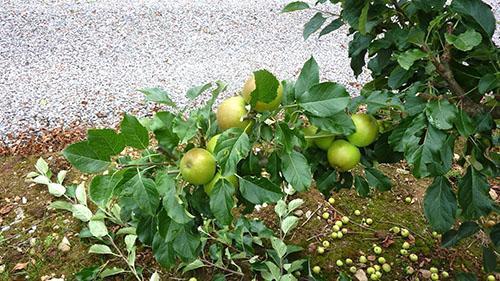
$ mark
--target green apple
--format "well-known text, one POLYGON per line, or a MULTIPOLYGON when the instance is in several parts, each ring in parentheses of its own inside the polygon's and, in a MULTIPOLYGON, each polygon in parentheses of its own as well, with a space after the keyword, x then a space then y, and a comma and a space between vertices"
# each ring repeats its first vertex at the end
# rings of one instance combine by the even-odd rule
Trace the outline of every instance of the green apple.
POLYGON ((332 232, 331 234, 331 238, 336 239, 338 238, 338 232, 332 232))
POLYGON ((418 256, 415 254, 410 254, 410 256, 409 257, 412 262, 414 262, 418 261, 418 256))
POLYGON ((222 178, 223 178, 229 181, 233 187, 237 188, 239 186, 239 182, 237 177, 235 176, 237 175, 231 175, 226 177, 222 177, 219 171, 218 173, 216 173, 212 180, 207 184, 204 185, 204 189, 206 193, 210 195, 217 182, 222 178))
POLYGON ((322 214, 322 216, 324 219, 328 219, 330 215, 329 213, 325 212, 322 214))
POLYGON ((319 254, 323 254, 325 252, 325 248, 320 246, 320 247, 317 248, 317 253, 319 254))
POLYGON ((340 227, 336 225, 333 225, 332 228, 332 230, 336 232, 340 231, 340 227))
POLYGON ((198 278, 192 277, 187 281, 197 281, 197 279, 198 278))
POLYGON ((442 271, 441 276, 444 278, 448 278, 449 277, 449 273, 446 271, 442 271))
POLYGON ((347 171, 355 167, 359 162, 361 158, 361 153, 357 147, 344 140, 337 140, 333 142, 328 150, 327 156, 329 164, 333 167, 338 169, 340 171, 347 171))
POLYGON ((384 257, 380 257, 377 259, 378 263, 382 264, 386 263, 386 259, 384 257))
POLYGON ((344 215, 341 219, 341 221, 344 223, 342 224, 346 224, 350 221, 349 217, 345 216, 344 215))
MULTIPOLYGON (((280 82, 277 90, 277 94, 275 98, 270 102, 266 103, 267 102, 258 101, 255 106, 254 109, 258 112, 272 111, 278 108, 281 102, 283 95, 283 88, 280 82)), ((253 74, 245 83, 243 88, 241 94, 246 102, 250 104, 251 98, 251 93, 256 89, 255 78, 253 74)))
POLYGON ((390 272, 391 270, 391 266, 388 264, 386 263, 382 265, 382 269, 386 272, 390 272))
POLYGON ((216 116, 218 126, 221 130, 225 130, 234 127, 244 129, 250 124, 250 120, 242 120, 248 113, 245 107, 245 100, 240 96, 235 96, 227 99, 222 102, 217 109, 216 116))
POLYGON ((347 258, 345 262, 348 266, 349 265, 353 264, 353 260, 349 258, 347 258))
POLYGON ((340 267, 344 265, 343 261, 341 260, 337 260, 336 263, 336 265, 340 267))
POLYGON ((314 139, 310 138, 306 138, 309 137, 313 136, 317 133, 318 129, 317 127, 313 125, 309 125, 309 126, 302 128, 303 133, 305 137, 306 143, 307 143, 306 148, 313 147, 314 145, 314 139))
POLYGON ((326 240, 322 242, 323 247, 326 248, 330 247, 330 242, 326 240))
POLYGON ((361 215, 361 211, 359 210, 355 210, 354 213, 356 216, 360 216, 361 215))
POLYGON ((368 261, 367 260, 366 256, 360 256, 359 261, 359 262, 364 264, 368 261))
POLYGON ((374 253, 377 254, 381 254, 382 252, 382 248, 381 248, 377 246, 375 247, 374 248, 374 253))
POLYGON ((339 227, 339 228, 343 226, 343 222, 341 221, 337 221, 336 220, 335 225, 339 227))
POLYGON ((431 276, 431 280, 439 280, 439 275, 436 273, 432 273, 431 276))
POLYGON ((436 267, 432 267, 428 270, 432 273, 438 273, 438 269, 436 267))
POLYGON ((314 266, 312 269, 312 270, 315 274, 319 274, 321 272, 321 268, 318 266, 314 266))
POLYGON ((407 250, 408 249, 410 248, 410 243, 406 242, 404 242, 402 246, 402 248, 407 250))
POLYGON ((409 234, 409 230, 403 228, 402 230, 401 228, 401 236, 406 238, 407 237, 408 237, 410 233, 409 234))
POLYGON ((330 147, 335 138, 330 132, 320 131, 320 132, 316 134, 314 140, 314 144, 319 148, 323 150, 328 151, 328 150, 330 147))
POLYGON ((495 276, 491 275, 488 275, 487 278, 488 281, 495 281, 496 279, 495 280, 495 276))
POLYGON ((348 229, 346 228, 342 228, 341 231, 343 234, 347 234, 348 233, 348 229))
POLYGON ((358 113, 360 114, 355 114, 351 117, 356 129, 354 133, 348 136, 347 138, 349 142, 358 147, 365 147, 369 145, 375 141, 378 135, 379 130, 378 125, 376 120, 373 116, 362 113, 358 113))
POLYGON ((337 238, 340 239, 343 237, 343 232, 339 231, 338 233, 337 231, 337 238))
POLYGON ((367 273, 370 274, 374 274, 375 273, 375 269, 372 267, 368 267, 367 269, 367 273))
POLYGON ((213 155, 208 151, 204 149, 200 148, 193 148, 186 153, 182 158, 180 162, 180 171, 183 178, 188 182, 196 185, 200 185, 209 183, 213 178, 215 174, 216 168, 216 161, 213 155))
POLYGON ((350 270, 351 273, 356 273, 357 272, 357 268, 355 266, 351 266, 349 270, 350 270))
POLYGON ((370 225, 374 222, 373 221, 371 218, 367 218, 366 221, 367 224, 370 225))
POLYGON ((211 138, 210 139, 207 143, 206 148, 209 152, 214 153, 215 148, 218 140, 221 134, 217 134, 211 138))
POLYGON ((328 201, 330 204, 334 204, 335 203, 335 199, 331 197, 328 199, 328 201))

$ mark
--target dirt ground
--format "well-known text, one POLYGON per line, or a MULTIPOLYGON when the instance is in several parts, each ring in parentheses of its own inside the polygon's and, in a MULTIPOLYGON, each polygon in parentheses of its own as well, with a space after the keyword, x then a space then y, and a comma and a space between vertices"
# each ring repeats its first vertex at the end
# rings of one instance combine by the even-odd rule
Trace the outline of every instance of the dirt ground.
MULTIPOLYGON (((361 198, 352 190, 342 190, 334 194, 335 203, 330 205, 316 189, 297 195, 306 202, 301 208, 301 222, 291 237, 290 243, 295 243, 306 249, 303 253, 311 256, 311 265, 320 265, 327 280, 332 280, 327 276, 335 276, 339 269, 347 272, 349 267, 340 268, 335 265, 336 260, 350 258, 356 262, 360 255, 366 255, 369 260, 374 258, 372 244, 383 246, 382 254, 393 269, 380 280, 414 280, 404 273, 406 267, 410 266, 425 276, 431 266, 447 271, 452 274, 457 271, 477 272, 481 277, 481 244, 484 238, 479 234, 461 243, 456 249, 444 249, 439 246, 439 241, 430 233, 422 211, 422 200, 428 181, 415 179, 409 174, 408 167, 402 164, 381 166, 382 170, 390 177, 395 185, 390 192, 374 193, 370 198, 361 198), (329 238, 334 221, 344 215, 349 216, 352 221, 345 226, 348 232, 342 239, 333 239, 329 238), (419 255, 419 262, 411 262, 407 257, 401 256, 399 252, 404 241, 409 241, 412 245, 410 252, 419 255), (406 228, 412 233, 408 239, 390 233, 389 229, 394 226, 406 228), (329 240, 331 245, 322 256, 316 253, 316 248, 323 240, 329 240), (370 218, 374 221, 370 226, 361 224, 362 220, 370 218), (320 217, 323 212, 331 213, 329 221, 320 217), (412 197, 412 203, 405 203, 405 197, 412 197), (354 215, 355 210, 361 210, 361 216, 354 215)), ((38 156, 1 156, 0 161, 0 272, 0 280, 48 280, 55 277, 75 280, 74 274, 84 268, 105 263, 102 258, 87 253, 90 242, 79 238, 78 234, 83 225, 66 212, 50 210, 46 208, 54 199, 43 186, 25 182, 25 175, 33 170, 38 156), (70 250, 65 252, 58 249, 58 245, 65 236, 70 241, 70 250)), ((69 164, 56 153, 49 153, 41 156, 47 159, 51 169, 56 172, 62 169, 69 169, 67 182, 77 183, 90 180, 70 169, 69 164)), ((270 227, 275 227, 275 219, 272 205, 251 215, 259 217, 270 227)), ((139 262, 160 269, 145 250, 139 262)), ((130 278, 121 276, 114 280, 127 280, 130 278)), ((498 222, 498 217, 490 218, 498 222)), ((115 259, 110 263, 119 263, 115 259)), ((206 271, 197 273, 205 275, 206 271)))

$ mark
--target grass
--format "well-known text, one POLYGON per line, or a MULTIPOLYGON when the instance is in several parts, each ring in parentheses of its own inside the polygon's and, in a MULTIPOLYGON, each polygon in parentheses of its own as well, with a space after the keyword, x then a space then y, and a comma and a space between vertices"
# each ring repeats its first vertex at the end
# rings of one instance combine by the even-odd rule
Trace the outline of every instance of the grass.
MULTIPOLYGON (((380 193, 375 192, 371 197, 363 198, 357 196, 353 190, 342 190, 334 194, 335 203, 331 206, 317 190, 299 194, 305 202, 301 209, 303 213, 299 226, 291 236, 291 242, 304 247, 304 255, 310 256, 312 266, 319 265, 322 269, 322 276, 329 281, 341 271, 348 273, 349 266, 339 267, 335 265, 336 260, 350 258, 355 261, 355 267, 362 267, 357 262, 360 255, 366 255, 372 260, 375 256, 372 249, 373 244, 384 245, 382 255, 392 267, 391 273, 385 273, 381 280, 411 280, 405 273, 405 267, 410 266, 417 270, 422 269, 427 270, 432 266, 447 271, 451 274, 458 271, 469 271, 481 274, 481 248, 480 237, 469 238, 455 249, 441 249, 438 241, 428 228, 421 207, 425 189, 429 182, 425 180, 417 180, 402 171, 408 168, 401 164, 380 167, 390 177, 395 185, 390 192, 380 193), (348 232, 342 239, 333 239, 329 238, 335 219, 339 219, 343 214, 350 217, 351 222, 346 225, 348 232), (419 262, 412 262, 406 257, 399 254, 403 241, 410 241, 412 245, 410 252, 419 255, 419 262), (410 229, 412 235, 410 239, 404 239, 399 235, 393 234, 388 230, 394 226, 410 229), (315 248, 324 240, 328 240, 332 243, 323 255, 316 254, 315 248), (372 218, 374 222, 369 226, 360 226, 363 218, 372 218), (320 217, 323 212, 331 213, 329 221, 320 217), (405 203, 404 199, 409 196, 415 200, 412 204, 405 203), (362 210, 360 216, 353 215, 356 209, 362 210), (310 219, 305 218, 308 212, 313 214, 310 219)), ((0 266, 5 264, 5 271, 0 274, 0 280, 39 280, 44 276, 66 276, 67 280, 72 280, 75 273, 88 266, 101 265, 106 261, 102 258, 86 254, 92 242, 76 237, 83 225, 72 218, 69 213, 61 211, 48 211, 47 206, 54 198, 48 194, 44 187, 29 184, 24 181, 25 175, 32 170, 37 157, 24 157, 0 157, 0 208, 13 204, 12 210, 5 214, 0 215, 0 225, 6 226, 16 219, 16 209, 21 208, 25 216, 23 220, 0 234, 0 266), (64 235, 70 240, 71 248, 70 252, 61 252, 57 247, 64 235), (19 263, 28 263, 23 270, 12 270, 19 263), (26 204, 21 203, 22 196, 28 200, 26 204), (34 225, 37 230, 31 231, 34 225)), ((277 227, 272 205, 251 215, 260 218, 270 227, 277 227)), ((49 164, 54 171, 69 168, 66 162, 56 155, 44 155, 44 158, 50 157, 49 164)), ((68 182, 81 181, 81 175, 70 170, 68 182)), ((147 265, 159 269, 155 262, 149 261, 147 265)), ((146 254, 144 260, 152 260, 146 254)))

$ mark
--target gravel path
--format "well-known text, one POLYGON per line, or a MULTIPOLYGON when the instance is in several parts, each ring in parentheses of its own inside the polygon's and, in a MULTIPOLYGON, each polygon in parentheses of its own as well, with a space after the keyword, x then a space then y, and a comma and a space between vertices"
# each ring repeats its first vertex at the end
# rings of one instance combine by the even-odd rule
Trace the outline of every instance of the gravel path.
MULTIPOLYGON (((348 39, 345 26, 332 35, 304 42, 302 38, 302 26, 312 14, 308 12, 280 14, 280 10, 289 0, 167 0, 160 1, 134 0, 62 1, 0 0, 0 144, 8 133, 17 134, 27 130, 65 126, 76 122, 88 126, 114 125, 118 122, 119 114, 125 111, 146 116, 153 105, 145 103, 142 94, 136 92, 138 88, 159 86, 170 92, 174 100, 181 104, 187 103, 184 94, 189 87, 218 79, 229 83, 228 95, 237 91, 252 70, 266 68, 282 79, 296 76, 303 63, 313 53, 321 68, 323 78, 346 84, 365 81, 366 74, 358 80, 352 76, 347 55, 348 39)), ((355 91, 354 87, 348 86, 350 91, 355 91)))

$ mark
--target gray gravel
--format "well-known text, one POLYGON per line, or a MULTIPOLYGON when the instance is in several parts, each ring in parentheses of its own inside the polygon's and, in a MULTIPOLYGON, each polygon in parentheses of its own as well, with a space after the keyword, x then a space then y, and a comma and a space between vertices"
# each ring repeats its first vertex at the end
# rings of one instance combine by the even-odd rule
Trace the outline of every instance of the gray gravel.
POLYGON ((67 126, 75 122, 88 126, 108 126, 118 123, 120 113, 129 112, 147 116, 153 106, 144 102, 143 95, 137 92, 138 88, 159 86, 170 92, 174 100, 184 106, 187 102, 184 93, 190 87, 219 79, 229 83, 228 96, 238 90, 247 76, 255 69, 266 68, 282 79, 296 76, 303 63, 313 54, 320 65, 323 78, 346 84, 351 92, 357 91, 350 85, 367 80, 366 73, 356 81, 351 72, 347 55, 348 38, 344 27, 332 35, 306 41, 302 40, 302 26, 312 16, 311 12, 280 14, 281 7, 290 0, 165 0, 161 1, 131 0, 66 1, 0 0, 0 143, 7 133, 17 134, 31 128, 37 129, 67 126))

